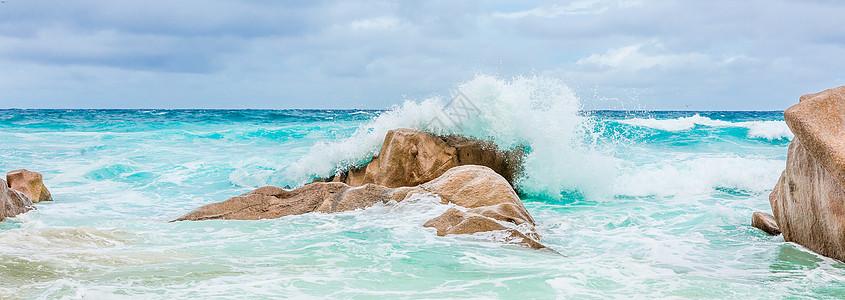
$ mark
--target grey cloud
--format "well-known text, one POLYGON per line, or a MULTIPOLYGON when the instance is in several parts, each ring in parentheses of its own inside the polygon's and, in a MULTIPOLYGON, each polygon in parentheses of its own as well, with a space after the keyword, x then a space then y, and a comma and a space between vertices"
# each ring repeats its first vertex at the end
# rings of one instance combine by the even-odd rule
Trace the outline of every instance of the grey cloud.
POLYGON ((27 1, 11 1, 0 9, 0 26, 8 27, 11 32, 35 34, 42 27, 61 27, 78 31, 116 30, 133 34, 146 34, 176 36, 218 36, 233 35, 241 37, 248 37, 272 35, 294 35, 306 33, 314 24, 306 17, 319 8, 319 2, 308 2, 314 6, 305 6, 296 1, 264 2, 246 2, 215 0, 207 0, 163 1, 159 0, 143 1, 134 0, 124 1, 91 0, 69 1, 56 1, 31 0, 27 1))
POLYGON ((797 99, 797 94, 828 88, 844 77, 845 63, 837 59, 845 54, 845 22, 839 17, 845 9, 845 3, 818 1, 628 1, 604 0, 553 2, 459 1, 394 2, 390 1, 160 1, 123 1, 83 0, 77 1, 9 0, 0 7, 0 71, 0 79, 6 93, 0 96, 0 103, 25 97, 49 107, 49 98, 74 99, 96 105, 118 105, 106 99, 122 98, 120 106, 237 107, 387 107, 404 99, 451 93, 456 83, 482 71, 503 77, 533 73, 559 77, 573 83, 582 94, 588 108, 607 108, 601 98, 619 98, 656 108, 684 108, 687 101, 706 109, 780 109, 797 99), (49 94, 52 86, 62 87, 62 93, 49 94), (160 99, 158 103, 141 101, 148 98, 160 99), (551 7, 551 13, 535 13, 551 7), (145 86, 160 86, 153 92, 145 86))
POLYGON ((138 70, 149 70, 171 72, 211 72, 219 70, 222 65, 220 59, 225 55, 239 52, 249 39, 265 36, 294 36, 306 34, 314 26, 303 12, 316 8, 290 2, 252 2, 247 4, 233 1, 117 1, 86 0, 79 1, 9 1, 0 8, 0 28, 7 29, 0 32, 0 37, 6 45, 0 45, 0 53, 7 59, 26 60, 38 63, 63 65, 67 64, 96 65, 138 70))

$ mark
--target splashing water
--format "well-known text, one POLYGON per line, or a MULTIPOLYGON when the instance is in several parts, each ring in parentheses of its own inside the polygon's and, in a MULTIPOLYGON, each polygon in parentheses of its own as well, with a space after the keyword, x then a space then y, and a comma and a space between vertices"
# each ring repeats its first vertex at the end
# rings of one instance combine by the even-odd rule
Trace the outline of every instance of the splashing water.
POLYGON ((351 165, 365 161, 377 153, 388 130, 398 128, 409 128, 441 134, 457 134, 491 140, 504 150, 520 145, 528 146, 529 151, 524 161, 524 172, 517 182, 520 191, 529 194, 557 197, 563 190, 575 190, 588 195, 606 194, 614 178, 615 164, 613 158, 605 154, 583 137, 592 133, 593 120, 580 112, 581 106, 571 89, 557 79, 538 77, 518 77, 508 81, 481 74, 472 80, 459 84, 458 89, 476 109, 471 110, 466 117, 459 122, 449 122, 443 115, 449 110, 442 98, 430 98, 419 102, 407 101, 401 106, 395 107, 358 128, 350 138, 338 141, 318 144, 303 158, 291 166, 291 172, 297 180, 303 181, 313 175, 326 176, 351 165), (435 117, 445 121, 433 124, 435 117))

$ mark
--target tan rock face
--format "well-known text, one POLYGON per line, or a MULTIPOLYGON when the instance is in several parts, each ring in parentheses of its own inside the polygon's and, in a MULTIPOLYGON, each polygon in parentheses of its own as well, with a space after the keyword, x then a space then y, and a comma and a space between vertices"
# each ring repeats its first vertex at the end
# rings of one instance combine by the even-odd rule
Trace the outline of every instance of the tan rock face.
POLYGON ((349 189, 348 185, 341 183, 314 183, 292 191, 270 186, 262 187, 242 195, 234 197, 222 202, 210 204, 193 211, 174 221, 193 220, 231 219, 238 220, 247 220, 270 219, 318 211, 326 202, 329 207, 333 200, 349 189))
POLYGON ((415 186, 428 181, 437 177, 453 167, 458 166, 457 150, 449 145, 444 141, 432 135, 407 129, 397 129, 388 132, 378 156, 374 158, 364 167, 350 170, 345 182, 353 187, 371 183, 389 187, 415 186))
POLYGON ((813 94, 802 96, 800 102, 786 110, 784 114, 785 120, 796 137, 792 140, 788 152, 786 168, 770 195, 770 202, 777 225, 782 232, 786 241, 798 243, 811 250, 823 255, 845 261, 845 192, 843 188, 845 184, 845 86, 813 94))
POLYGON ((450 202, 463 207, 474 208, 496 205, 506 203, 514 206, 519 213, 523 220, 533 222, 515 191, 504 178, 487 167, 468 165, 451 169, 439 177, 419 186, 440 196, 444 203, 450 202))
POLYGON ((51 194, 43 183, 42 176, 40 173, 28 171, 28 170, 23 169, 7 172, 6 179, 9 187, 24 194, 26 196, 34 203, 53 200, 51 194))
POLYGON ((816 161, 802 145, 802 140, 794 138, 789 148, 786 168, 770 195, 770 201, 775 219, 786 241, 800 244, 817 253, 841 260, 845 260, 845 193, 837 180, 816 161))
POLYGON ((0 179, 0 222, 6 218, 15 216, 33 209, 32 203, 26 196, 19 192, 9 188, 4 180, 0 179))
POLYGON ((372 183, 388 187, 416 186, 437 178, 451 168, 462 165, 481 165, 486 166, 502 176, 511 184, 518 174, 522 156, 524 149, 519 148, 508 151, 501 151, 492 142, 458 136, 446 136, 440 137, 428 133, 407 129, 397 129, 388 131, 379 154, 366 164, 350 168, 348 171, 328 179, 316 179, 315 182, 343 182, 351 186, 360 186, 365 184, 372 183))
POLYGON ((800 138, 804 147, 819 163, 827 171, 838 181, 840 185, 845 186, 845 85, 814 94, 810 94, 802 96, 799 103, 787 109, 784 113, 784 117, 791 131, 800 138))
POLYGON ((534 230, 534 221, 516 194, 504 178, 488 167, 471 165, 454 167, 428 183, 414 187, 392 188, 374 184, 370 184, 354 187, 338 182, 320 182, 310 184, 292 191, 288 191, 274 187, 263 187, 240 196, 234 197, 222 202, 210 204, 199 208, 173 221, 190 221, 220 219, 237 219, 246 220, 267 219, 312 212, 332 213, 369 207, 377 203, 386 203, 392 200, 398 202, 409 198, 413 195, 429 193, 440 196, 444 204, 452 203, 467 208, 466 212, 452 208, 441 216, 426 222, 424 226, 437 228, 438 235, 455 234, 469 234, 478 232, 501 231, 507 236, 505 241, 524 245, 534 248, 545 248, 537 241, 537 236, 534 230))

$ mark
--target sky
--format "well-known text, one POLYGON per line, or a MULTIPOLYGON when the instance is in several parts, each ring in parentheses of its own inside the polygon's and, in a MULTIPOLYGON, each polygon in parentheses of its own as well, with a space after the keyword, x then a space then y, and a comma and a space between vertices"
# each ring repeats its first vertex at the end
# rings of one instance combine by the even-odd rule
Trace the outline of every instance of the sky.
POLYGON ((62 1, 28 0, 0 0, 0 108, 304 108, 383 109, 408 101, 454 94, 457 84, 484 73, 506 79, 518 76, 556 77, 573 89, 586 109, 713 110, 782 110, 797 102, 800 96, 845 84, 845 1, 683 1, 661 0, 493 1, 364 1, 88 0, 62 1))

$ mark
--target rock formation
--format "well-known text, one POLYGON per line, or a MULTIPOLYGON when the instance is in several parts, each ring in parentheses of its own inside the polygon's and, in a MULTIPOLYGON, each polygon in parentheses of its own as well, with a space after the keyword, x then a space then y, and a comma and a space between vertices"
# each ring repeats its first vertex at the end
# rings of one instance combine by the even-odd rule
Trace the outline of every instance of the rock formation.
POLYGON ((770 202, 777 225, 782 232, 786 241, 794 242, 820 254, 840 260, 845 260, 845 178, 845 86, 816 93, 802 96, 799 103, 791 107, 784 112, 785 121, 795 136, 789 147, 786 168, 770 195, 770 202))
POLYGON ((366 164, 353 167, 346 171, 326 179, 318 178, 314 182, 342 182, 352 186, 360 186, 371 183, 393 188, 415 186, 437 178, 451 168, 462 165, 478 165, 487 166, 502 176, 512 185, 518 173, 524 148, 516 148, 509 151, 501 151, 493 142, 458 136, 436 136, 428 133, 407 129, 395 129, 388 132, 378 155, 366 164))
POLYGON ((50 193, 44 185, 41 174, 23 169, 9 172, 6 176, 6 181, 0 179, 0 221, 34 209, 33 203, 53 200, 50 193))
POLYGON ((6 178, 9 187, 24 194, 26 196, 34 203, 53 200, 51 194, 43 183, 42 175, 36 172, 32 172, 25 169, 21 169, 7 173, 6 178))
POLYGON ((173 221, 189 221, 220 219, 238 219, 247 220, 266 219, 313 212, 331 213, 369 207, 376 203, 400 202, 416 194, 433 194, 439 196, 445 205, 451 203, 462 208, 451 208, 442 215, 426 222, 423 226, 435 228, 438 235, 494 232, 497 240, 525 245, 537 249, 545 247, 537 241, 538 237, 534 230, 534 221, 511 186, 518 173, 524 148, 502 151, 492 142, 457 136, 439 136, 408 129, 397 129, 388 131, 378 155, 369 162, 325 179, 317 178, 309 185, 290 191, 275 187, 263 187, 225 201, 201 207, 173 221))
POLYGON ((7 183, 4 180, 0 179, 0 222, 6 218, 15 216, 33 209, 32 203, 29 198, 22 193, 8 187, 7 183))
POLYGON ((173 221, 190 221, 220 219, 239 219, 248 220, 265 219, 312 212, 331 213, 369 207, 376 203, 386 203, 392 200, 398 202, 409 198, 414 194, 433 194, 439 196, 445 204, 452 203, 465 209, 452 208, 442 215, 427 222, 423 226, 437 228, 437 235, 458 234, 470 234, 479 232, 498 231, 506 241, 525 245, 537 249, 545 247, 537 241, 537 236, 534 230, 534 221, 506 179, 486 166, 467 165, 452 168, 430 181, 413 187, 388 187, 370 183, 355 187, 341 182, 318 182, 290 191, 275 187, 263 187, 222 202, 210 204, 199 208, 173 221))

